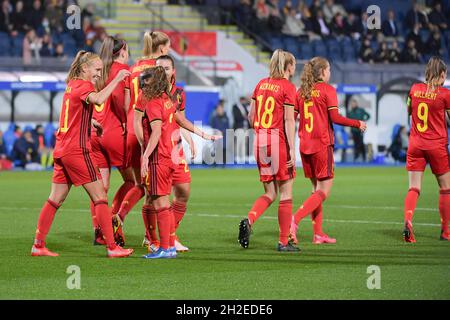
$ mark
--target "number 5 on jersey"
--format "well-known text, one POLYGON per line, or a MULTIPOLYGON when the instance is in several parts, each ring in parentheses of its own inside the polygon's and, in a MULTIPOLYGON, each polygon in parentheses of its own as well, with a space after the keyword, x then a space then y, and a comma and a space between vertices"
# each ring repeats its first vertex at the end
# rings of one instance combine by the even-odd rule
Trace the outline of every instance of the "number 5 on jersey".
POLYGON ((311 101, 305 101, 304 104, 304 112, 305 126, 305 130, 309 133, 311 133, 313 130, 313 114, 308 110, 310 110, 309 108, 313 106, 313 102, 311 101))
POLYGON ((264 128, 267 129, 271 127, 273 118, 273 114, 275 107, 275 100, 272 96, 266 97, 268 98, 264 101, 263 102, 264 97, 263 95, 259 95, 258 97, 257 95, 257 104, 258 102, 257 111, 257 115, 256 120, 254 123, 254 127, 257 128, 261 125, 263 129, 264 128), (264 110, 262 116, 261 115, 261 110, 263 106, 264 103, 264 110))

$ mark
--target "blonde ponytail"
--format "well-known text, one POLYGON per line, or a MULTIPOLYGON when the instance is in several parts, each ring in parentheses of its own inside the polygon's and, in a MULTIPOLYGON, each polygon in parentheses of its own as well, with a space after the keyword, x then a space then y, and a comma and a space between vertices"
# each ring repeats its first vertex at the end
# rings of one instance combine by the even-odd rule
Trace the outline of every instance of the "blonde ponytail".
POLYGON ((98 55, 94 53, 82 50, 77 53, 77 54, 74 60, 71 65, 66 81, 66 83, 74 79, 78 79, 81 78, 82 70, 82 66, 85 64, 90 64, 91 62, 92 61, 96 59, 100 59, 98 55))
POLYGON ((270 71, 270 78, 276 79, 280 79, 284 78, 284 75, 289 65, 295 64, 295 58, 290 52, 284 51, 280 49, 276 49, 278 50, 275 50, 272 56, 269 67, 270 71))
POLYGON ((166 33, 158 31, 148 31, 144 33, 143 42, 144 42, 143 47, 143 55, 142 59, 155 58, 157 58, 158 52, 157 53, 159 46, 163 45, 163 46, 170 42, 170 39, 166 33))

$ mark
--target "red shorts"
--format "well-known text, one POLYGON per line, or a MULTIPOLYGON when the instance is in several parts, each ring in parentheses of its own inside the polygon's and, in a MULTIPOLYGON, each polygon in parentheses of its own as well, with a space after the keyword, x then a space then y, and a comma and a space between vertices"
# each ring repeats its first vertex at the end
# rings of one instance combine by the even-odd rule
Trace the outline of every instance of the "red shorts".
POLYGON ((173 176, 172 185, 174 185, 186 183, 190 183, 191 181, 191 177, 189 167, 185 159, 183 158, 180 163, 176 166, 173 176))
POLYGON ((162 196, 171 194, 172 186, 172 179, 174 171, 174 168, 161 164, 149 164, 149 171, 147 175, 144 180, 145 185, 149 195, 152 196, 162 196))
POLYGON ((127 167, 138 168, 140 168, 140 164, 142 152, 141 151, 141 147, 139 143, 135 134, 128 134, 127 137, 127 167))
POLYGON ((101 137, 94 135, 91 138, 91 143, 94 161, 101 168, 109 168, 113 167, 122 168, 126 168, 127 163, 126 154, 126 137, 118 130, 114 130, 102 135, 101 137))
POLYGON ((95 165, 90 152, 87 152, 83 154, 72 154, 54 159, 54 171, 52 181, 57 184, 72 184, 76 186, 82 185, 99 180, 101 180, 101 176, 97 166, 95 165))
POLYGON ((412 145, 410 145, 408 149, 407 156, 407 160, 406 169, 409 171, 424 171, 427 163, 429 163, 433 174, 437 175, 441 175, 446 173, 450 171, 450 160, 447 145, 443 145, 435 149, 431 150, 422 150, 412 145))
POLYGON ((288 168, 287 163, 289 156, 288 146, 284 140, 279 143, 272 142, 270 145, 264 146, 260 146, 256 145, 255 155, 261 182, 284 181, 295 178, 296 174, 295 167, 288 168))
POLYGON ((330 179, 334 177, 334 161, 333 146, 327 146, 320 151, 313 154, 309 154, 301 153, 301 157, 303 166, 304 174, 306 178, 314 178, 318 180, 325 180, 330 179))

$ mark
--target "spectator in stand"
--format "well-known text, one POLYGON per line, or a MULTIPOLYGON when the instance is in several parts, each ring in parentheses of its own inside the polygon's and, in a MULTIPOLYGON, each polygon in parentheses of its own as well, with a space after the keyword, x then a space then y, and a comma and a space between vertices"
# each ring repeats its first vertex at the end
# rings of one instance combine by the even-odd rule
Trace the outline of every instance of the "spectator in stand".
POLYGON ((12 26, 11 31, 11 35, 13 36, 17 36, 19 32, 20 33, 24 33, 30 29, 30 27, 27 22, 26 17, 26 16, 23 9, 24 7, 23 1, 17 1, 16 4, 15 9, 12 15, 11 16, 11 24, 12 26))
POLYGON ((346 32, 347 36, 348 36, 355 40, 359 40, 364 33, 364 31, 362 23, 358 20, 356 15, 354 13, 350 12, 348 15, 347 20, 347 27, 346 32))
POLYGON ((389 17, 383 22, 382 27, 382 33, 387 37, 398 37, 399 35, 399 30, 398 25, 395 19, 395 14, 393 10, 389 10, 387 16, 389 17))
MULTIPOLYGON (((234 105, 232 110, 233 114, 233 128, 235 131, 235 135, 236 139, 235 141, 236 151, 235 156, 238 163, 245 163, 247 139, 246 135, 247 131, 250 128, 248 120, 248 116, 250 109, 250 103, 246 97, 241 97, 238 103, 234 105)), ((290 9, 295 10, 296 9, 290 9)))
POLYGON ((58 58, 64 61, 65 59, 66 61, 67 57, 64 52, 64 47, 62 43, 58 43, 55 48, 55 50, 53 56, 54 57, 58 58))
POLYGON ((347 16, 347 12, 346 11, 342 5, 335 4, 335 0, 325 0, 325 2, 322 8, 326 22, 329 24, 331 23, 335 16, 339 13, 342 17, 346 17, 347 16))
MULTIPOLYGON (((216 157, 216 164, 219 159, 219 163, 226 164, 226 149, 227 143, 226 134, 226 130, 230 128, 228 116, 226 115, 224 107, 224 100, 220 100, 216 108, 211 117, 210 122, 210 126, 214 129, 221 132, 223 139, 220 140, 223 142, 222 147, 222 159, 216 157)), ((218 142, 218 146, 221 144, 218 142)))
POLYGON ((3 0, 1 4, 0 19, 0 32, 10 33, 11 25, 11 8, 10 4, 8 0, 3 0))
POLYGON ((441 34, 439 31, 435 31, 430 34, 427 44, 426 42, 427 53, 434 56, 442 56, 444 52, 443 47, 442 49, 441 34))
POLYGON ((237 8, 236 12, 237 16, 237 20, 241 23, 247 28, 250 29, 251 27, 253 13, 252 2, 251 0, 240 0, 240 4, 237 8))
POLYGON ((40 0, 33 0, 33 5, 31 9, 25 11, 26 17, 26 21, 27 20, 31 28, 35 30, 35 32, 42 32, 42 28, 43 28, 42 24, 44 16, 44 13, 42 8, 42 4, 40 0))
POLYGON ((425 48, 425 46, 423 42, 419 32, 420 30, 420 24, 415 24, 413 28, 409 33, 406 38, 406 42, 407 44, 409 40, 413 40, 415 42, 415 46, 419 53, 423 53, 425 48))
POLYGON ((257 22, 256 30, 258 30, 263 33, 267 31, 268 27, 268 21, 270 13, 269 9, 265 1, 266 0, 257 0, 255 4, 255 11, 257 22))
POLYGON ((391 44, 391 48, 389 51, 389 62, 394 63, 399 63, 401 54, 400 50, 398 46, 398 42, 397 41, 393 41, 391 44))
POLYGON ((23 41, 23 61, 24 65, 28 65, 31 64, 33 56, 38 61, 40 57, 39 53, 41 46, 41 42, 39 38, 37 36, 34 29, 30 29, 26 34, 23 41))
POLYGON ((326 22, 324 18, 323 12, 320 10, 318 10, 314 19, 313 17, 313 29, 314 33, 322 37, 323 39, 331 36, 331 31, 329 26, 326 22))
POLYGON ((390 153, 395 160, 401 162, 406 162, 406 157, 408 145, 408 133, 405 127, 403 126, 399 126, 398 130, 394 135, 393 140, 389 148, 388 149, 388 154, 390 153))
POLYGON ((406 63, 420 63, 422 59, 422 57, 415 46, 415 44, 414 40, 409 40, 402 53, 402 55, 401 62, 406 63))
POLYGON ((15 141, 13 149, 14 151, 14 160, 19 162, 19 166, 24 167, 30 163, 40 163, 40 159, 37 146, 32 136, 31 131, 25 131, 21 137, 15 141))
POLYGON ((269 9, 269 19, 268 17, 269 28, 277 33, 281 32, 282 29, 284 24, 284 21, 278 5, 278 0, 270 0, 268 7, 269 9))
POLYGON ((312 18, 315 18, 317 16, 317 12, 322 10, 322 7, 321 0, 313 0, 309 8, 310 13, 311 13, 312 18))
POLYGON ((3 137, 3 133, 0 129, 0 159, 6 159, 6 149, 3 137))
POLYGON ((343 15, 339 12, 337 12, 335 16, 334 16, 332 20, 331 25, 332 34, 337 37, 341 38, 347 34, 349 29, 349 27, 343 15))
MULTIPOLYGON (((354 162, 358 159, 361 154, 362 156, 363 162, 366 162, 366 153, 364 141, 364 133, 360 131, 362 130, 351 128, 351 131, 354 143, 354 162)), ((358 106, 358 103, 356 99, 352 98, 350 101, 350 110, 347 115, 348 118, 367 122, 370 118, 370 115, 362 108, 358 106)))
POLYGON ((6 152, 6 148, 3 137, 3 133, 0 129, 0 171, 3 170, 8 170, 12 169, 12 164, 7 157, 6 152))
POLYGON ((428 15, 429 21, 430 30, 433 31, 444 31, 448 29, 447 21, 446 17, 442 9, 441 1, 435 1, 432 12, 428 15))
POLYGON ((282 31, 283 34, 296 37, 304 35, 306 35, 305 26, 301 19, 296 18, 296 12, 295 8, 291 8, 288 15, 287 16, 282 31))
POLYGON ((376 53, 375 56, 375 62, 380 63, 385 63, 385 64, 390 62, 390 51, 389 51, 387 43, 383 41, 384 42, 380 43, 379 48, 376 53))
POLYGON ((51 37, 47 32, 42 39, 41 47, 39 52, 41 57, 49 57, 53 56, 53 48, 52 39, 51 37))
POLYGON ((414 29, 416 24, 419 25, 419 29, 424 28, 426 28, 428 24, 428 20, 426 15, 422 12, 420 4, 416 1, 413 1, 412 8, 407 12, 405 20, 405 24, 406 28, 410 30, 414 29))
POLYGON ((91 19, 94 17, 96 9, 95 5, 92 3, 88 3, 83 9, 81 13, 81 17, 82 21, 87 17, 87 18, 91 19))
POLYGON ((295 12, 295 8, 293 8, 293 5, 291 0, 287 0, 283 7, 282 12, 283 16, 285 17, 289 16, 291 9, 294 9, 295 12))
POLYGON ((44 17, 48 19, 50 28, 53 30, 63 29, 64 25, 64 0, 52 0, 47 6, 45 12, 44 17))
POLYGON ((301 13, 301 20, 305 27, 305 30, 311 39, 314 37, 320 38, 319 36, 314 34, 313 21, 313 19, 309 8, 305 5, 302 10, 301 13))
POLYGON ((373 50, 371 46, 371 41, 369 36, 366 36, 364 39, 362 44, 361 47, 359 55, 359 62, 372 63, 374 63, 374 55, 375 57, 373 50))

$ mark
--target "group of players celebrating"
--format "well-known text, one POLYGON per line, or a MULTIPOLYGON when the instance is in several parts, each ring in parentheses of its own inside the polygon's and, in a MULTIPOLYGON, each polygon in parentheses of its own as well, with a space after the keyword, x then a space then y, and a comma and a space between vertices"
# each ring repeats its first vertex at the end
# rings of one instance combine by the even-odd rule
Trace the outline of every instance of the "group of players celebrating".
MULTIPOLYGON (((82 185, 90 197, 92 219, 95 232, 94 244, 105 245, 109 258, 130 256, 134 249, 125 249, 125 237, 122 228, 127 215, 137 202, 145 195, 142 213, 145 229, 144 243, 150 251, 144 258, 176 258, 177 252, 189 250, 177 238, 176 231, 186 211, 190 192, 191 175, 182 147, 182 136, 190 146, 192 158, 196 152, 190 132, 213 142, 222 136, 208 135, 185 118, 185 95, 183 89, 176 86, 176 72, 173 58, 168 55, 171 40, 164 32, 145 32, 143 55, 132 67, 128 66, 129 53, 126 41, 109 36, 104 40, 100 55, 84 51, 78 53, 70 67, 61 111, 54 155, 55 161, 51 192, 41 211, 31 252, 32 256, 58 256, 46 247, 45 241, 58 208, 62 205, 72 186, 82 185), (123 180, 109 208, 107 197, 112 166, 117 168, 123 180)), ((296 61, 291 53, 279 49, 274 52, 270 64, 270 76, 260 81, 254 90, 249 120, 256 133, 255 156, 265 193, 256 200, 247 217, 240 222, 238 240, 242 247, 248 248, 252 226, 280 193, 278 216, 280 234, 277 249, 282 252, 298 252, 297 228, 300 221, 311 213, 314 229, 314 244, 337 242, 322 231, 322 204, 329 195, 334 177, 333 145, 334 139, 332 123, 366 130, 366 123, 339 116, 336 90, 329 84, 330 64, 325 58, 315 57, 306 64, 301 75, 301 84, 298 91, 290 80, 295 73, 296 61), (305 177, 311 180, 313 192, 293 216, 292 189, 295 176, 295 118, 299 118, 300 151, 305 177)), ((405 241, 413 243, 412 217, 420 190, 421 180, 426 164, 430 164, 441 188, 439 202, 442 224, 441 239, 449 240, 448 224, 450 207, 450 171, 445 113, 450 107, 446 89, 442 88, 447 72, 446 65, 438 58, 431 58, 426 71, 426 83, 413 86, 409 96, 408 105, 413 122, 407 167, 410 177, 410 187, 405 203, 405 241)))

